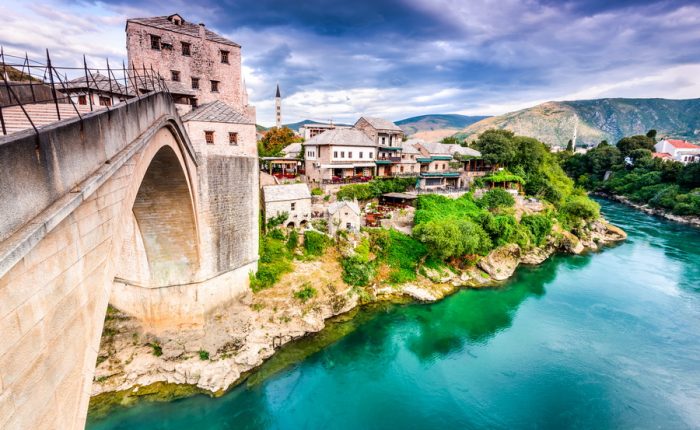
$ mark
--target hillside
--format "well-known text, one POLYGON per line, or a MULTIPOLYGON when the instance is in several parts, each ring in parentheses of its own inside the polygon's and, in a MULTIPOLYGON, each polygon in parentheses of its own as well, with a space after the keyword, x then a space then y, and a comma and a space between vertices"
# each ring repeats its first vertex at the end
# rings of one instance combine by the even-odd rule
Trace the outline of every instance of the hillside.
POLYGON ((646 133, 650 129, 657 129, 659 137, 668 136, 697 140, 700 136, 700 99, 677 100, 661 99, 615 99, 579 100, 578 101, 548 102, 534 107, 489 118, 470 125, 455 135, 470 141, 475 139, 484 131, 491 128, 508 129, 520 135, 532 136, 550 145, 566 146, 567 142, 576 135, 576 141, 579 146, 596 144, 605 139, 612 143, 616 142, 624 136, 646 133))
MULTIPOLYGON (((429 114, 404 119, 394 122, 408 135, 413 135, 419 132, 435 131, 454 130, 458 130, 489 117, 483 116, 469 116, 454 114, 429 114)), ((444 136, 448 136, 454 133, 449 133, 444 136)))

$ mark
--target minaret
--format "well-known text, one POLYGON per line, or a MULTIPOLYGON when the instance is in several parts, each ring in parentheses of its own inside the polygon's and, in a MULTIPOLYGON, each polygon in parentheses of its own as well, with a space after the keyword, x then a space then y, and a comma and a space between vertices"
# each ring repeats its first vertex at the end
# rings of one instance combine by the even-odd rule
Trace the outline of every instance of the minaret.
POLYGON ((281 127, 281 96, 280 91, 279 84, 277 84, 275 100, 276 108, 276 127, 279 128, 281 127))

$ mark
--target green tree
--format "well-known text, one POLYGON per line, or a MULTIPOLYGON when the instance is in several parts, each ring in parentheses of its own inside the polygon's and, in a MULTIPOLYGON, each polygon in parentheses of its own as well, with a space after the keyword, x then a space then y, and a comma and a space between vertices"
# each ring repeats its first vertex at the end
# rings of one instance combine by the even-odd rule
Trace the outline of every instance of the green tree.
POLYGON ((258 153, 260 157, 273 156, 280 156, 282 153, 282 149, 292 143, 301 141, 301 138, 297 137, 292 130, 287 127, 276 128, 278 127, 272 127, 267 131, 263 137, 258 143, 258 153))
POLYGON ((657 130, 653 129, 652 129, 648 131, 646 135, 647 137, 653 139, 655 142, 657 134, 657 130))
POLYGON ((492 164, 508 165, 517 159, 518 155, 518 150, 516 142, 514 140, 514 133, 508 130, 496 129, 490 129, 481 134, 476 142, 476 147, 481 153, 483 159, 492 164))
POLYGON ((571 139, 570 139, 567 144, 566 149, 567 152, 573 152, 574 150, 573 140, 571 139))
POLYGON ((444 144, 461 144, 462 142, 455 136, 446 136, 448 137, 444 137, 440 142, 444 144))
POLYGON ((655 141, 654 139, 644 135, 634 135, 636 136, 625 137, 618 141, 617 146, 623 156, 623 157, 629 155, 633 151, 637 149, 646 149, 653 152, 654 150, 655 141))

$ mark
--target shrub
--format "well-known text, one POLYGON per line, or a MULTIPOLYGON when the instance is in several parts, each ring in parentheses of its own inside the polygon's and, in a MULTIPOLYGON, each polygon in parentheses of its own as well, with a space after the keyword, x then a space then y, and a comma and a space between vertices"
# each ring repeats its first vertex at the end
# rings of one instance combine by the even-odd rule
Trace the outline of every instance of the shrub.
POLYGON ((317 295, 317 290, 310 285, 309 283, 305 283, 300 290, 298 290, 293 293, 293 297, 299 300, 303 303, 305 303, 317 295))
POLYGON ((153 355, 158 357, 162 355, 162 349, 161 345, 157 342, 155 342, 147 344, 152 347, 153 351, 153 355))
POLYGON ((313 220, 311 223, 314 229, 315 229, 321 232, 326 233, 328 232, 328 224, 327 220, 323 219, 316 219, 318 220, 313 220))
POLYGON ((330 243, 330 239, 324 234, 309 230, 304 232, 304 246, 306 254, 310 256, 322 256, 325 250, 330 243))
POLYGON ((384 193, 393 192, 403 192, 409 187, 415 184, 415 179, 411 178, 391 178, 389 179, 376 179, 364 184, 354 184, 341 187, 337 194, 338 200, 348 199, 367 200, 378 197, 384 193))
POLYGON ((536 214, 534 215, 524 215, 521 219, 520 224, 528 230, 532 236, 534 243, 539 246, 543 245, 551 230, 553 223, 552 219, 545 215, 536 214))
POLYGON ((599 214, 600 207, 597 203, 585 196, 573 196, 568 199, 562 208, 563 213, 575 219, 580 219, 588 221, 593 220, 599 217, 600 213, 599 214))
POLYGON ((316 187, 311 190, 311 195, 314 196, 320 196, 324 194, 322 189, 318 187, 316 187))
POLYGON ((285 242, 285 238, 280 230, 274 229, 267 235, 261 237, 260 244, 258 270, 256 274, 251 274, 250 279, 251 289, 255 292, 273 285, 277 282, 282 275, 292 270, 291 259, 291 254, 285 242))
POLYGON ((389 281, 396 284, 412 281, 416 280, 416 270, 420 263, 427 254, 427 250, 424 245, 412 237, 394 230, 379 230, 387 233, 386 238, 388 239, 383 246, 385 258, 388 265, 392 270, 389 275, 389 281))
POLYGON ((506 190, 499 188, 494 188, 485 193, 478 202, 480 206, 493 210, 500 208, 506 208, 513 207, 515 203, 514 197, 508 192, 506 190))
POLYGON ((267 229, 271 229, 278 226, 282 224, 288 219, 289 215, 287 212, 283 212, 267 220, 267 229))
POLYGON ((376 266, 375 262, 369 260, 369 242, 364 238, 361 243, 355 248, 355 252, 352 256, 346 257, 341 259, 341 265, 343 269, 343 280, 347 283, 354 286, 366 286, 373 280, 376 273, 376 266))
POLYGON ((289 234, 286 244, 288 250, 293 251, 297 248, 299 241, 299 236, 296 230, 292 230, 289 234))
POLYGON ((205 350, 199 350, 198 353, 201 361, 202 360, 209 360, 209 352, 205 350))
POLYGON ((443 220, 435 220, 419 225, 414 228, 414 237, 426 245, 431 255, 443 260, 475 254, 486 254, 493 246, 491 241, 488 235, 481 226, 468 219, 451 220, 447 219, 443 220))
POLYGON ((390 235, 389 230, 383 229, 368 229, 369 237, 370 250, 377 255, 382 255, 386 254, 391 243, 392 239, 390 235))

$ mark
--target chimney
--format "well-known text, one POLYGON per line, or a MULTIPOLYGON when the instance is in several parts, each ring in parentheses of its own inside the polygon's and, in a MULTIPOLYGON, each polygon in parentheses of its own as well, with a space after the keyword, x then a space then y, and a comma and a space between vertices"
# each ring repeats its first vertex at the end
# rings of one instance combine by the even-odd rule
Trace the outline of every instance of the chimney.
POLYGON ((205 38, 205 24, 203 23, 199 23, 199 35, 202 40, 206 39, 205 38))

